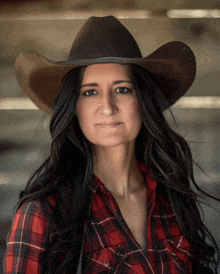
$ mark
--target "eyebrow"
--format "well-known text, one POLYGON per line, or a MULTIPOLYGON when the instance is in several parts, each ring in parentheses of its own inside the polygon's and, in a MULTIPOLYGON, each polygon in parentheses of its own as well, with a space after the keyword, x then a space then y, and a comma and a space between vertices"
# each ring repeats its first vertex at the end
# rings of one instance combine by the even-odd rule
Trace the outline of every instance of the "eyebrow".
MULTIPOLYGON (((113 85, 119 84, 122 83, 128 83, 133 84, 132 81, 128 80, 118 80, 114 82, 113 85)), ((95 87, 99 85, 96 83, 89 83, 87 84, 81 85, 81 88, 88 86, 93 87, 95 87)))

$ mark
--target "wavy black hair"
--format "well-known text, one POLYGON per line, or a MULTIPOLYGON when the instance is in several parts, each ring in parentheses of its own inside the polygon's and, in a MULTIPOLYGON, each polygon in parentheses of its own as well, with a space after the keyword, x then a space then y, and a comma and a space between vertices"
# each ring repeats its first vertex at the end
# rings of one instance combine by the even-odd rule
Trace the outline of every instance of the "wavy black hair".
MULTIPOLYGON (((50 274, 69 273, 75 273, 77 268, 83 235, 83 225, 88 216, 90 200, 89 186, 93 173, 93 146, 84 136, 79 125, 75 110, 81 83, 85 67, 79 67, 71 70, 64 76, 59 93, 56 99, 50 124, 50 131, 52 138, 52 142, 50 155, 40 168, 35 172, 28 182, 26 188, 20 194, 18 208, 26 201, 36 200, 40 202, 48 221, 45 237, 45 249, 42 253, 41 260, 41 272, 50 274), (51 204, 50 199, 51 195, 56 199, 56 205, 51 204)), ((190 149, 185 139, 171 128, 165 118, 162 110, 167 108, 168 104, 167 99, 156 84, 149 72, 136 65, 127 65, 132 80, 134 84, 137 98, 139 102, 142 121, 142 127, 136 141, 136 158, 144 162, 148 170, 163 189, 170 201, 183 235, 190 241, 195 258, 193 273, 208 273, 212 270, 217 274, 219 262, 219 249, 214 239, 202 221, 198 208, 199 198, 206 195, 214 199, 219 200, 203 191, 195 182, 193 172, 193 162, 190 149), (194 184, 197 193, 191 189, 194 184)))

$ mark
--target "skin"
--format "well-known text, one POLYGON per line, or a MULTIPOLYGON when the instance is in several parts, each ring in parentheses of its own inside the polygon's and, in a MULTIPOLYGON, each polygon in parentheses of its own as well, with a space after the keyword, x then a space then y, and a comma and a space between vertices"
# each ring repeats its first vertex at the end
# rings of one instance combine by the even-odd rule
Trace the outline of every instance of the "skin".
POLYGON ((118 204, 122 214, 128 226, 141 246, 144 248, 146 244, 146 239, 145 235, 146 227, 146 188, 143 176, 139 169, 135 153, 135 140, 141 130, 142 120, 139 111, 139 104, 126 66, 119 64, 96 64, 86 67, 81 85, 80 94, 76 106, 76 111, 79 123, 82 131, 85 136, 93 145, 95 152, 93 156, 94 162, 94 167, 93 172, 105 185, 108 190, 112 193, 118 204), (122 123, 116 127, 101 127, 97 125, 100 123, 112 123, 113 121, 122 123))

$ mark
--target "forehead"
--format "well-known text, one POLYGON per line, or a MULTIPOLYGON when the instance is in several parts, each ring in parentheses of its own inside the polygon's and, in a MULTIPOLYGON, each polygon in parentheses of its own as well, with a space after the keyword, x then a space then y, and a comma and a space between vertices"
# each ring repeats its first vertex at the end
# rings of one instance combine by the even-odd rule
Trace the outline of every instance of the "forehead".
POLYGON ((125 65, 118 64, 112 63, 108 63, 106 64, 96 64, 87 66, 84 72, 83 79, 82 83, 83 82, 91 80, 107 79, 122 80, 130 79, 128 69, 129 68, 125 65))

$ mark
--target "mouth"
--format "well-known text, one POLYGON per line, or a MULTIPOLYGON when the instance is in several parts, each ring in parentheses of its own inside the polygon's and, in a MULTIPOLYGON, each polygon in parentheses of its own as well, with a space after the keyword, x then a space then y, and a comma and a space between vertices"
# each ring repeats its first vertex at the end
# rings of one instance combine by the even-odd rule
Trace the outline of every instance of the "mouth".
POLYGON ((117 122, 119 123, 104 123, 98 124, 98 126, 103 127, 116 127, 122 123, 117 122))

